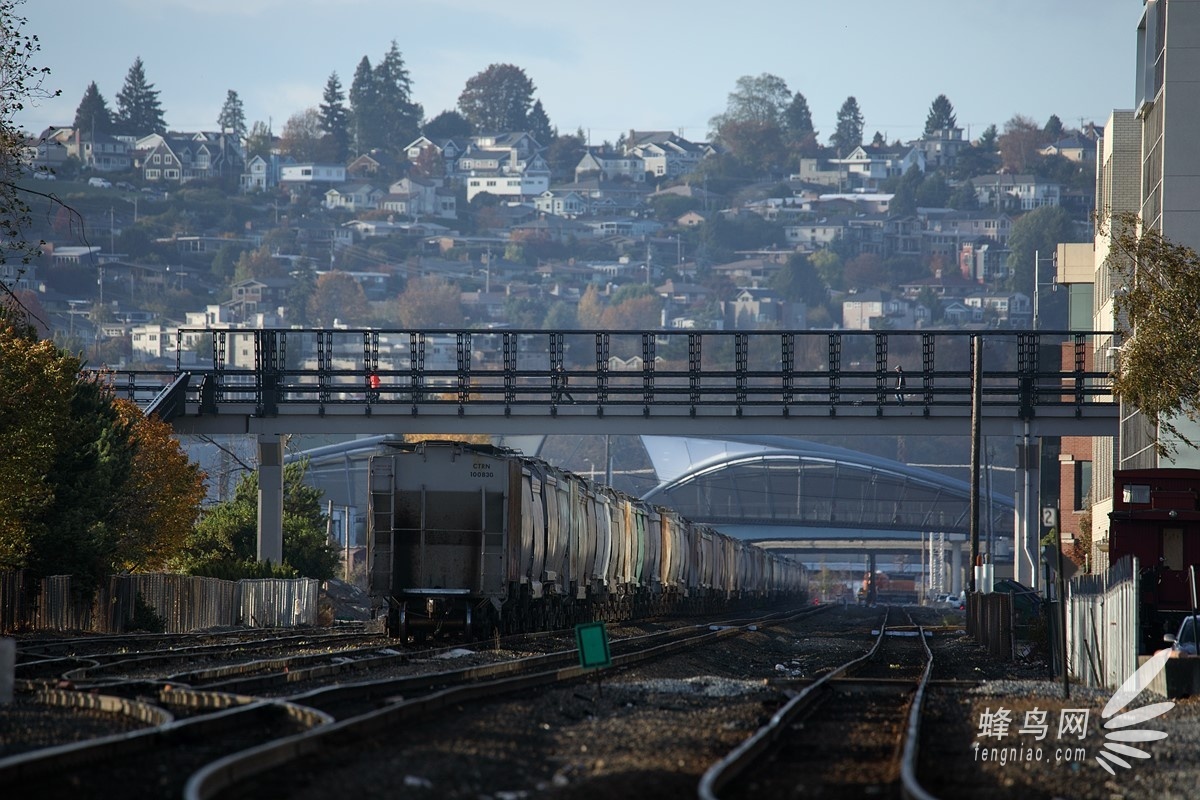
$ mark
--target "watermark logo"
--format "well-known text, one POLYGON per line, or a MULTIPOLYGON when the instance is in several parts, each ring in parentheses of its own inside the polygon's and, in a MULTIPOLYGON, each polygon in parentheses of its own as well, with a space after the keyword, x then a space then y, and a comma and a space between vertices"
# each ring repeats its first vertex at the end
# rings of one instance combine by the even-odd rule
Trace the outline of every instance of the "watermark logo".
POLYGON ((1149 729, 1123 729, 1155 719, 1173 708, 1175 704, 1169 701, 1151 704, 1113 716, 1139 695, 1164 669, 1171 654, 1171 650, 1162 650, 1153 656, 1122 684, 1105 706, 1101 716, 1108 721, 1103 725, 1106 730, 1104 748, 1096 757, 1097 763, 1111 774, 1116 775, 1113 765, 1128 769, 1133 765, 1122 756, 1140 759, 1150 759, 1150 754, 1130 744, 1154 741, 1166 738, 1168 734, 1162 731, 1149 729))
MULTIPOLYGON (((1068 763, 1085 761, 1089 752, 1081 744, 1087 735, 1091 708, 1062 708, 1054 720, 1048 709, 1026 710, 1019 726, 1013 710, 1001 706, 994 712, 990 706, 980 714, 974 760, 999 762, 1002 766, 1010 761, 1068 763), (1022 741, 1018 746, 1000 746, 1000 741, 1008 737, 1013 728, 1022 741), (1056 743, 1051 746, 1049 738, 1052 729, 1056 732, 1056 743), (988 745, 990 739, 996 746, 988 745)), ((1172 652, 1165 650, 1152 657, 1122 684, 1103 708, 1100 715, 1106 734, 1102 748, 1095 757, 1096 762, 1112 775, 1117 775, 1114 766, 1129 769, 1133 764, 1126 758, 1149 759, 1151 754, 1133 745, 1164 739, 1168 734, 1163 731, 1133 727, 1157 718, 1174 707, 1174 702, 1155 703, 1117 714, 1136 698, 1163 670, 1172 652)))

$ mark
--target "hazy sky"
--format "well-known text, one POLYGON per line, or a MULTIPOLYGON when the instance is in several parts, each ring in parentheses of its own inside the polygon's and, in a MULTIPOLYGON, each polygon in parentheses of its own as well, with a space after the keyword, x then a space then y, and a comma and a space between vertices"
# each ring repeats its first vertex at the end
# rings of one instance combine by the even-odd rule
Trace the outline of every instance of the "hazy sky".
POLYGON ((854 94, 864 115, 866 138, 881 130, 889 140, 918 137, 933 97, 944 92, 953 103, 959 124, 973 136, 1020 113, 1042 123, 1054 113, 1070 128, 1091 120, 1102 124, 1112 109, 1133 106, 1135 31, 1143 6, 1140 0, 745 0, 730 2, 524 0, 516 3, 470 0, 30 0, 18 9, 44 48, 37 63, 52 68, 48 87, 62 89, 62 97, 25 111, 16 121, 34 133, 49 125, 70 125, 88 82, 95 80, 112 110, 134 57, 141 56, 172 130, 213 129, 229 88, 239 92, 248 122, 271 119, 277 133, 291 114, 319 103, 326 80, 336 70, 346 90, 363 55, 375 65, 395 38, 411 75, 414 98, 430 117, 453 107, 466 81, 493 63, 512 63, 526 70, 553 124, 565 133, 582 127, 597 144, 630 129, 672 129, 695 141, 707 138, 709 118, 722 112, 739 76, 772 73, 806 96, 822 141, 834 130, 838 107, 854 94))

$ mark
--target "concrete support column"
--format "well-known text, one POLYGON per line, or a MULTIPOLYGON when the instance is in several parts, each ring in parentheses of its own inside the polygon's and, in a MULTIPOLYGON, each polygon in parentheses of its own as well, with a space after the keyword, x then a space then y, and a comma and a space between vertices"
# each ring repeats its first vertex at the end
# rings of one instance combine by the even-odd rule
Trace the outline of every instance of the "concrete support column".
POLYGON ((956 540, 951 542, 951 593, 957 596, 961 594, 963 586, 963 548, 964 542, 956 540))
POLYGON ((1026 434, 1017 446, 1017 471, 1015 484, 1014 553, 1014 580, 1036 590, 1040 584, 1038 570, 1040 546, 1039 541, 1039 528, 1040 516, 1038 506, 1039 465, 1037 440, 1028 435, 1029 422, 1025 422, 1026 434))
POLYGON ((270 562, 277 565, 282 564, 283 516, 283 440, 280 434, 259 434, 257 438, 259 462, 258 523, 257 557, 260 562, 270 562))

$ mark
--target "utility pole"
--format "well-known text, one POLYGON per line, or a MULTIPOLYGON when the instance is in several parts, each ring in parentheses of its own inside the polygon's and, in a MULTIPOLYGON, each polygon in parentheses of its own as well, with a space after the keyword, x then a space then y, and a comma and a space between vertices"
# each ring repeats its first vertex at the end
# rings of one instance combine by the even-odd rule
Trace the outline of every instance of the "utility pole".
POLYGON ((983 343, 982 337, 977 334, 972 336, 972 373, 971 456, 970 521, 970 546, 971 544, 969 590, 972 594, 977 591, 975 567, 979 562, 980 524, 980 471, 983 343))

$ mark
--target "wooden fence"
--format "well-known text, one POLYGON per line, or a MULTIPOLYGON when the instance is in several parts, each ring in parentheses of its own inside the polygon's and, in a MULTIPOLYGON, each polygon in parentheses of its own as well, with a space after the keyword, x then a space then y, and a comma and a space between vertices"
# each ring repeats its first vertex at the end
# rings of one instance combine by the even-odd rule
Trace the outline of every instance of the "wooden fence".
POLYGON ((971 593, 967 595, 966 613, 967 633, 987 649, 993 658, 1003 661, 1012 661, 1014 652, 1013 597, 1010 593, 971 593))
POLYGON ((1100 688, 1117 687, 1138 668, 1138 559, 1126 556, 1103 573, 1077 576, 1070 581, 1067 629, 1067 647, 1071 672, 1083 685, 1100 688))
POLYGON ((137 611, 138 599, 163 622, 165 631, 175 633, 222 627, 292 627, 316 624, 319 599, 319 582, 313 579, 228 581, 219 579, 170 574, 116 575, 93 593, 80 592, 70 576, 50 576, 39 581, 34 593, 32 582, 23 572, 0 572, 0 634, 21 630, 62 630, 116 633, 128 631, 137 611))

